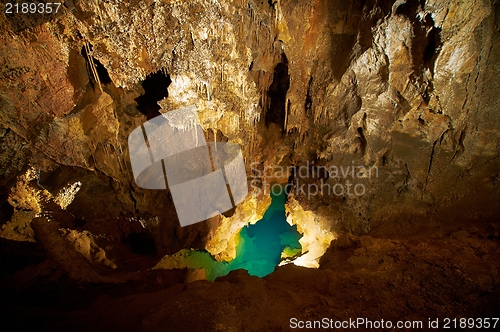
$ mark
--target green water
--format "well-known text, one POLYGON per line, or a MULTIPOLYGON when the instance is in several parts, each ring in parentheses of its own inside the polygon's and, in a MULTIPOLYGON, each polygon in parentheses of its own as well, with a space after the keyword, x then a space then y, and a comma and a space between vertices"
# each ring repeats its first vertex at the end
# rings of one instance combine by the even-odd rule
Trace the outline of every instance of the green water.
POLYGON ((286 195, 283 190, 282 195, 275 195, 271 194, 272 202, 262 219, 255 224, 243 228, 240 233, 240 241, 237 248, 236 258, 229 263, 230 271, 241 268, 248 271, 250 275, 262 277, 272 272, 281 260, 281 254, 287 247, 287 251, 294 251, 294 249, 302 249, 298 241, 301 236, 298 232, 296 226, 291 226, 286 222, 285 207, 286 195))
POLYGON ((272 272, 282 259, 282 253, 291 256, 300 253, 301 247, 298 241, 302 235, 297 231, 296 226, 291 226, 286 222, 285 209, 286 193, 284 191, 278 195, 271 193, 272 202, 262 219, 255 224, 244 227, 240 233, 240 239, 236 251, 236 258, 230 262, 217 262, 207 251, 185 250, 169 257, 171 267, 205 268, 207 279, 212 281, 219 276, 223 276, 236 269, 244 269, 248 271, 250 275, 262 277, 272 272))

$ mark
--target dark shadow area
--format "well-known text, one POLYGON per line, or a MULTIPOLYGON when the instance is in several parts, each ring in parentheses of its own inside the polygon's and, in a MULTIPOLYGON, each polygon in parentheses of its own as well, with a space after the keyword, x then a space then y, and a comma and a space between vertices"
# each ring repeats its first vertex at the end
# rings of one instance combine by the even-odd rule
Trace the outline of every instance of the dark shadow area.
POLYGON ((350 55, 356 42, 357 37, 353 34, 336 34, 332 33, 331 38, 332 43, 331 48, 331 67, 335 78, 340 81, 345 73, 350 64, 350 55))
POLYGON ((277 64, 274 71, 273 80, 270 86, 268 93, 270 101, 270 105, 265 116, 265 123, 268 128, 271 123, 275 123, 283 132, 285 118, 286 106, 286 95, 290 85, 290 79, 288 71, 288 61, 286 56, 283 52, 281 62, 277 64))
POLYGON ((365 137, 363 132, 363 128, 362 127, 358 127, 357 130, 359 137, 361 153, 362 154, 364 155, 365 153, 366 148, 367 144, 367 141, 365 137))
POLYGON ((429 68, 432 74, 433 72, 434 63, 439 53, 442 44, 441 39, 441 28, 436 27, 431 15, 427 14, 422 22, 417 16, 419 9, 425 5, 425 1, 409 1, 398 6, 395 13, 406 17, 410 20, 413 26, 414 40, 412 49, 411 47, 414 68, 416 72, 420 72, 425 68, 429 68))
MULTIPOLYGON (((113 282, 96 284, 82 283, 72 280, 53 264, 47 267, 53 271, 52 275, 41 276, 36 283, 22 289, 16 289, 0 288, 3 303, 0 303, 0 309, 3 313, 10 308, 12 314, 21 316, 26 314, 40 317, 44 316, 44 320, 38 321, 34 330, 38 330, 50 321, 48 314, 52 313, 57 316, 51 324, 60 323, 61 314, 68 311, 85 309, 98 298, 104 295, 109 298, 120 297, 152 291, 158 291, 183 282, 185 271, 180 269, 170 270, 152 270, 139 272, 136 280, 132 280, 122 284, 113 282)), ((8 278, 26 278, 22 271, 8 278)), ((26 324, 31 326, 31 322, 17 322, 22 326, 26 324)), ((70 319, 67 324, 75 324, 70 319)))
POLYGON ((354 1, 353 6, 353 12, 352 17, 359 20, 358 27, 358 42, 361 48, 359 52, 362 53, 371 47, 372 47, 373 37, 372 27, 376 25, 376 22, 391 12, 393 3, 389 1, 365 0, 361 0, 359 1, 354 1))
POLYGON ((122 239, 122 243, 130 247, 134 254, 145 255, 153 255, 157 252, 155 243, 151 235, 146 233, 132 233, 122 239))
POLYGON ((0 277, 13 274, 29 265, 37 264, 43 261, 45 256, 38 243, 32 242, 9 240, 11 239, 0 238, 0 277))
POLYGON ((427 34, 427 45, 424 51, 424 67, 429 68, 432 74, 434 73, 434 64, 441 49, 442 44, 441 37, 441 28, 435 27, 427 34))
MULTIPOLYGON (((97 73, 98 78, 102 86, 113 83, 106 69, 102 63, 98 60, 93 57, 89 57, 86 50, 85 46, 81 49, 81 54, 85 60, 88 74, 93 88, 97 82, 94 74, 93 73, 92 65, 94 66, 97 73), (93 64, 91 64, 89 59, 92 59, 93 64)), ((93 45, 89 44, 90 53, 92 53, 92 46, 93 45)))
POLYGON ((78 220, 105 219, 128 214, 119 200, 114 188, 112 179, 97 171, 90 171, 77 167, 61 166, 48 172, 40 171, 40 177, 38 184, 41 188, 45 189, 55 196, 61 191, 78 182, 82 183, 79 190, 71 204, 67 206, 66 210, 62 210, 58 205, 53 202, 44 202, 44 210, 51 211, 52 214, 57 215, 57 220, 68 228, 75 228, 82 223, 78 220), (95 202, 100 202, 100 204, 95 204, 95 202))
POLYGON ((10 220, 13 215, 14 211, 14 207, 7 201, 8 193, 7 189, 6 191, 1 194, 0 195, 0 226, 4 224, 10 220))
POLYGON ((159 70, 158 72, 148 75, 142 84, 145 93, 134 100, 138 103, 137 109, 146 116, 148 120, 160 115, 160 107, 157 102, 163 99, 168 97, 168 87, 171 82, 170 76, 166 74, 159 70))
POLYGON ((312 88, 313 76, 311 76, 309 80, 308 86, 305 103, 305 108, 306 114, 310 113, 313 101, 312 100, 311 91, 312 93, 312 88))
POLYGON ((95 64, 99 79, 100 79, 101 84, 105 85, 113 83, 110 77, 109 76, 108 72, 104 66, 104 65, 101 64, 100 61, 94 58, 92 58, 95 64))

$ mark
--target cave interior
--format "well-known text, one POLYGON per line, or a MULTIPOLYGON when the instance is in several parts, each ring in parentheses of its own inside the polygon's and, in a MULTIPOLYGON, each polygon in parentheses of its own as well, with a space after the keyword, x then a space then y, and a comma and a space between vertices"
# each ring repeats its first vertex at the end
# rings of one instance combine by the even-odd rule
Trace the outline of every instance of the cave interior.
MULTIPOLYGON (((500 301, 500 120, 499 114, 500 6, 498 1, 419 0, 191 1, 101 1, 66 0, 54 8, 37 1, 36 9, 6 5, 0 16, 0 147, 0 311, 7 325, 21 330, 136 331, 281 331, 300 327, 331 328, 348 320, 366 317, 377 324, 403 322, 408 329, 445 328, 446 319, 472 331, 496 326, 500 301), (216 212, 201 221, 182 227, 180 206, 194 210, 209 197, 216 212), (199 186, 180 203, 177 188, 218 173, 224 185, 199 186), (181 152, 194 154, 172 173, 166 158, 180 158, 181 152), (140 177, 158 177, 166 190, 141 186, 140 177), (179 153, 157 160, 155 146, 170 148, 179 153), (137 127, 144 142, 143 150, 134 147, 130 138, 137 127), (200 153, 184 142, 177 144, 172 137, 190 136, 200 153), (174 128, 161 137, 161 124, 159 118, 174 128), (222 194, 228 191, 231 208, 222 208, 222 194), (231 163, 217 161, 225 153, 234 157, 231 163), (137 162, 150 166, 136 174, 137 162), (173 116, 184 109, 185 118, 173 116)), ((370 330, 365 320, 358 328, 370 330)))

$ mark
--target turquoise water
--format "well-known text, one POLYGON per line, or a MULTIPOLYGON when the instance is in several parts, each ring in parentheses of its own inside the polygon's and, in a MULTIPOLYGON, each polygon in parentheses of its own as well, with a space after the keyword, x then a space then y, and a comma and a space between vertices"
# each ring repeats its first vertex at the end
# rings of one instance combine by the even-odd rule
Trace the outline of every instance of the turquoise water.
POLYGON ((170 264, 170 268, 194 268, 194 269, 205 268, 207 279, 213 281, 216 277, 227 275, 230 271, 238 269, 246 269, 251 276, 264 277, 272 272, 282 259, 282 253, 289 257, 301 252, 301 246, 298 241, 302 235, 297 230, 296 226, 290 226, 286 221, 285 210, 286 194, 283 189, 283 193, 275 194, 271 193, 272 200, 271 204, 261 220, 255 224, 244 227, 240 232, 240 239, 236 251, 236 258, 230 262, 217 262, 207 251, 188 250, 184 250, 167 258, 170 264))
POLYGON ((228 263, 230 270, 242 268, 248 271, 250 275, 261 277, 271 273, 280 262, 282 253, 287 248, 295 252, 300 251, 295 249, 302 249, 298 241, 302 235, 297 231, 296 225, 291 226, 287 223, 285 213, 285 207, 286 195, 284 191, 279 195, 271 194, 272 202, 262 219, 255 224, 244 227, 240 233, 240 241, 237 248, 236 258, 228 263))

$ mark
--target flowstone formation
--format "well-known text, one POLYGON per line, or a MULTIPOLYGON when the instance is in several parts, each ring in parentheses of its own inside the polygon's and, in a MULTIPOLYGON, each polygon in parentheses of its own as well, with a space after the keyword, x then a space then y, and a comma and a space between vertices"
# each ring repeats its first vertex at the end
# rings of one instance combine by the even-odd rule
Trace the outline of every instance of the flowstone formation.
POLYGON ((43 328, 70 327, 76 322, 87 329, 162 329, 166 323, 174 330, 278 330, 287 327, 290 317, 335 317, 339 319, 365 315, 390 319, 488 315, 499 303, 500 124, 498 75, 500 6, 497 1, 411 0, 379 1, 307 0, 303 1, 209 0, 90 1, 66 0, 54 14, 0 13, 0 256, 2 297, 10 302, 6 312, 17 318, 23 305, 35 308, 29 315, 47 314, 43 328), (248 197, 237 207, 211 219, 181 228, 169 190, 146 190, 134 183, 127 143, 128 135, 147 120, 183 107, 195 107, 207 142, 230 142, 241 146, 249 187, 248 197), (271 190, 286 185, 291 189, 285 203, 286 221, 298 228, 301 251, 292 261, 264 278, 251 277, 239 270, 209 283, 203 271, 155 268, 162 258, 197 249, 223 265, 236 259, 240 230, 261 220, 271 204, 271 190), (193 318, 186 304, 207 309, 193 318), (81 317, 60 310, 85 310, 81 317), (130 308, 123 305, 123 296, 130 296, 130 308), (256 299, 263 291, 268 297, 256 299))

